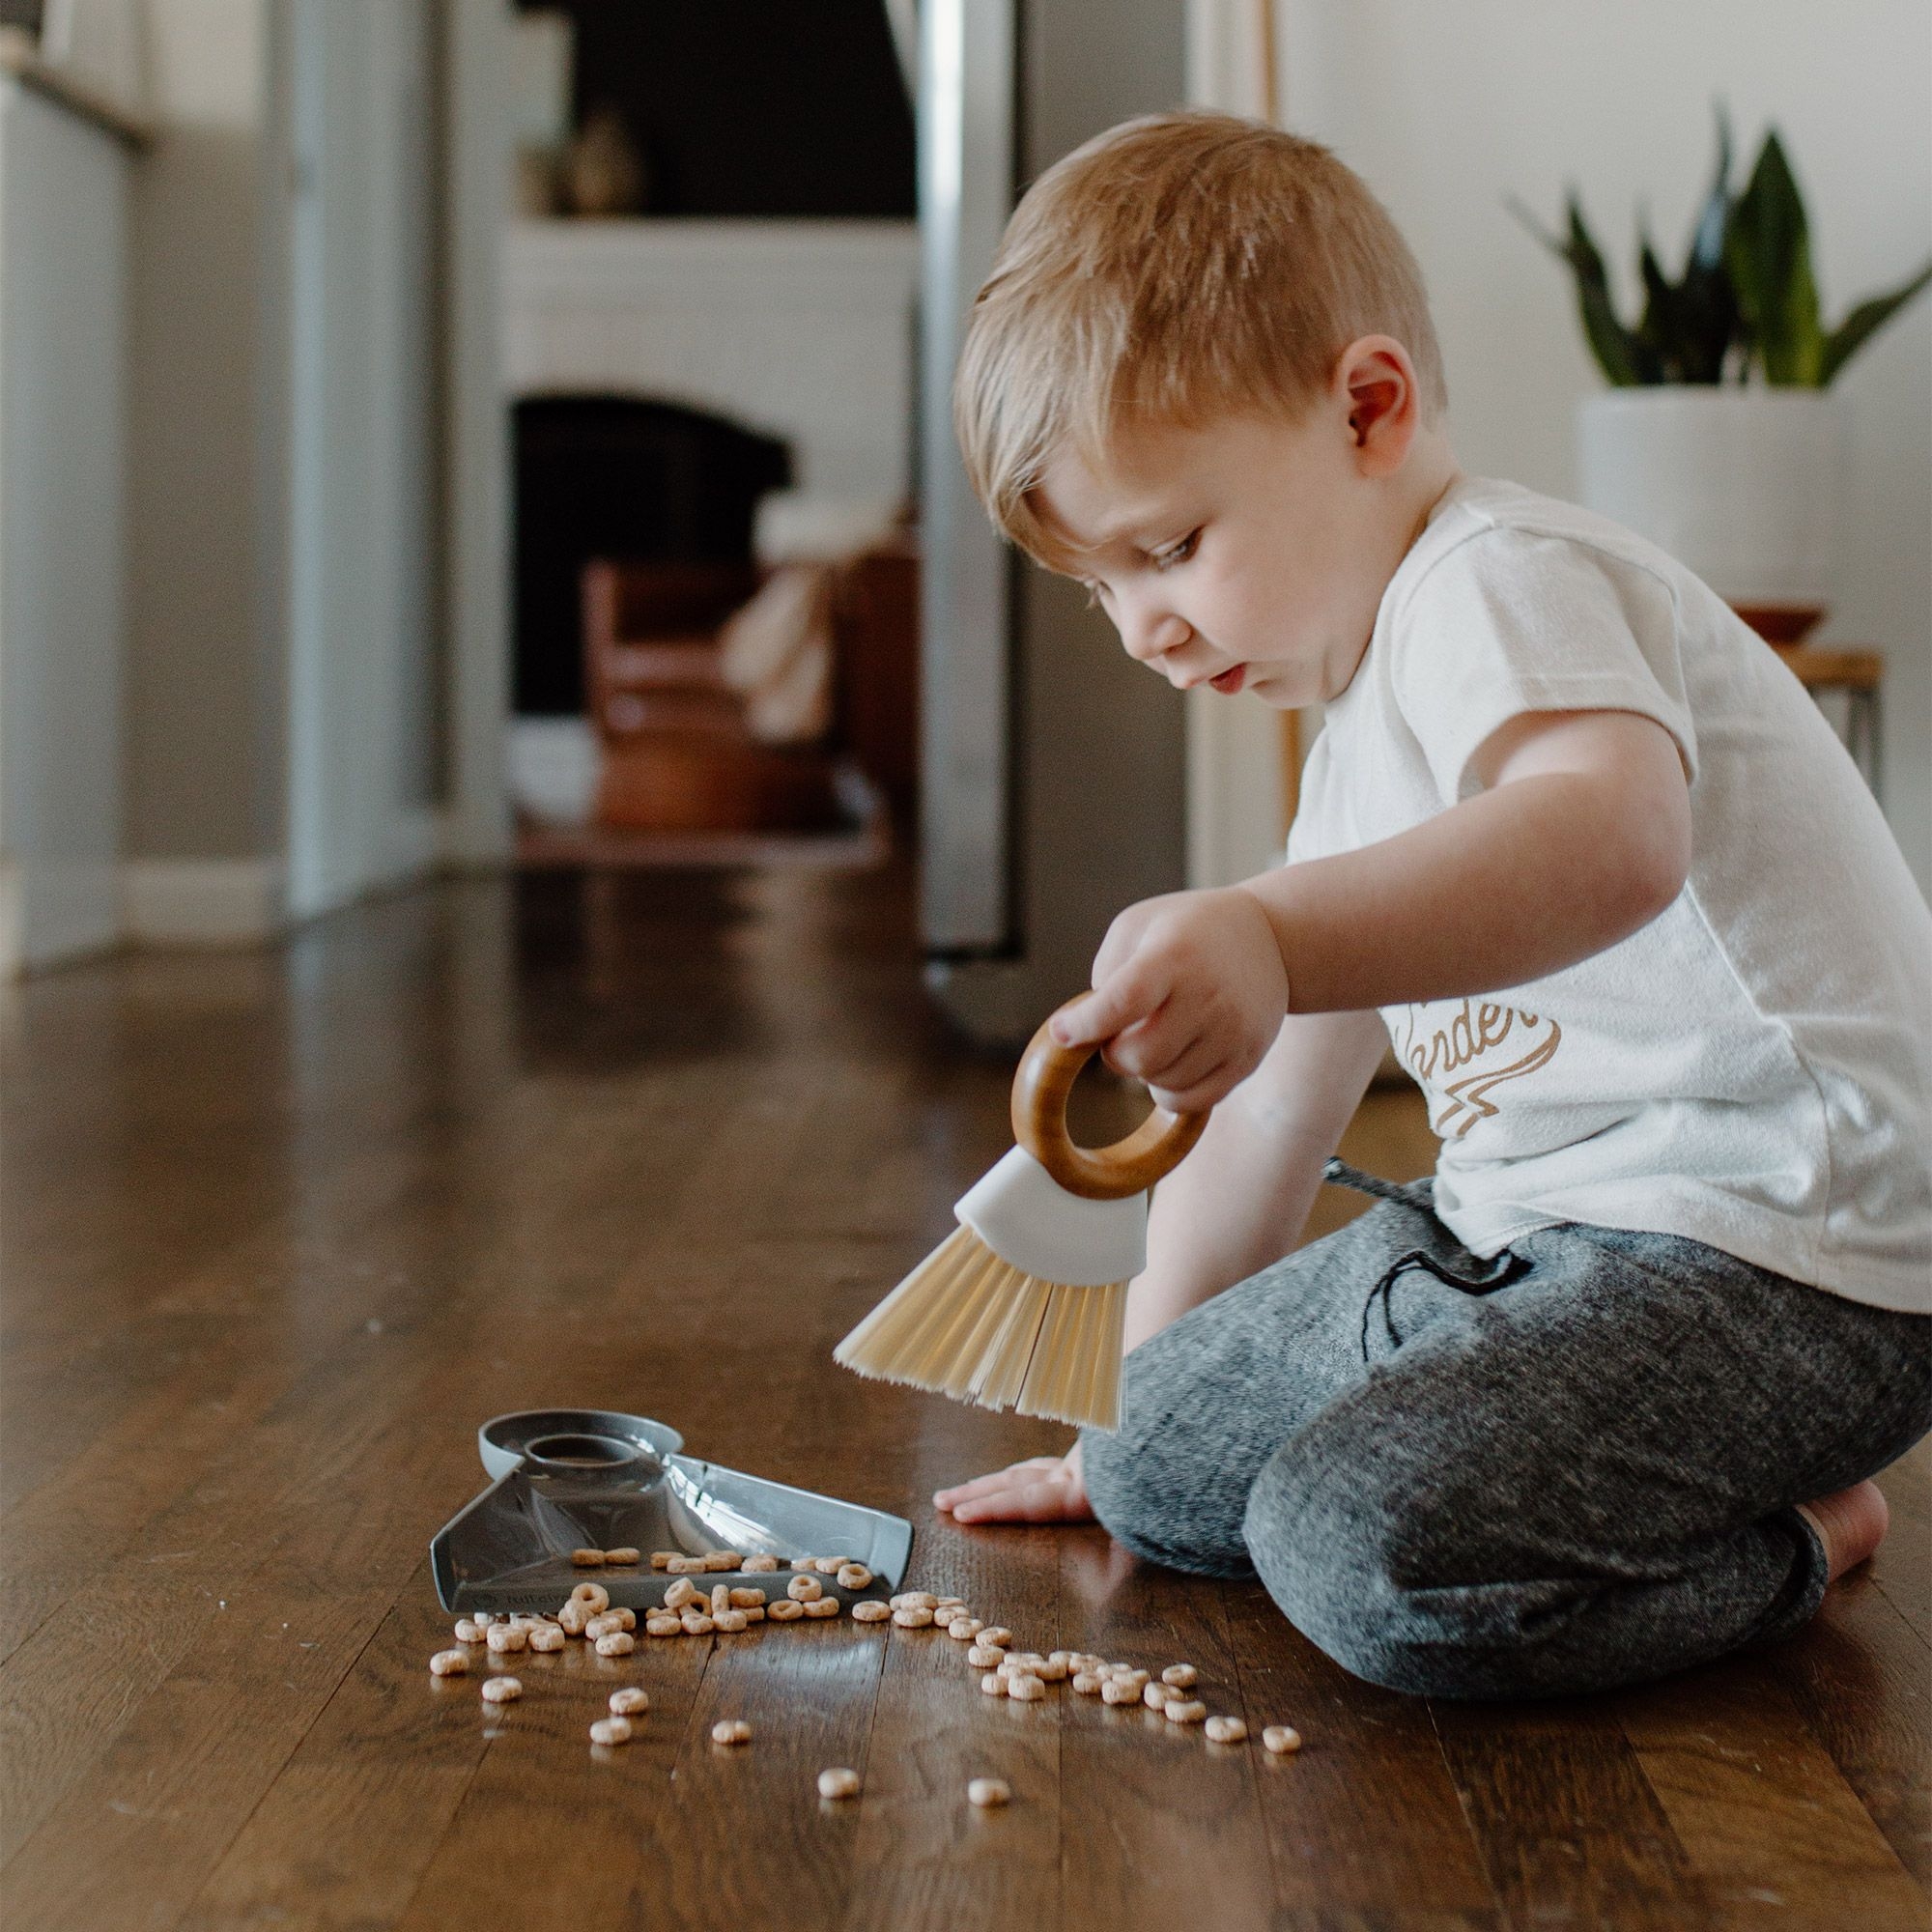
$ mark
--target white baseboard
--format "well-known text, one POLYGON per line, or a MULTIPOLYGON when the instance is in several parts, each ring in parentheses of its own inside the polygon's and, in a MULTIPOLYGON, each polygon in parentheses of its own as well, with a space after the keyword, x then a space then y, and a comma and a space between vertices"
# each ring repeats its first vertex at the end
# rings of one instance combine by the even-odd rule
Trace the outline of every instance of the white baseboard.
POLYGON ((37 857, 27 863, 10 854, 0 858, 0 980, 109 952, 120 943, 116 865, 108 858, 59 861, 37 857))
POLYGON ((127 937, 132 942, 156 945, 217 946, 261 943, 280 931, 287 923, 283 867, 278 858, 214 860, 135 860, 123 866, 123 910, 127 937))

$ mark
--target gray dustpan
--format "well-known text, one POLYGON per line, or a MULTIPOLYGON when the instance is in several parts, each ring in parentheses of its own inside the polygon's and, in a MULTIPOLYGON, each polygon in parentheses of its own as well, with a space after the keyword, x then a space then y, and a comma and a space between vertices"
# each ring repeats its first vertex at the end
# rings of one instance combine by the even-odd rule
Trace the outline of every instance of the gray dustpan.
MULTIPOLYGON (((913 1533, 906 1520, 684 1456, 679 1432, 653 1420, 615 1412, 556 1409, 499 1415, 479 1430, 479 1452, 493 1483, 437 1533, 430 1548, 439 1601, 449 1611, 554 1611, 586 1577, 604 1585, 613 1605, 641 1610, 660 1605, 672 1577, 648 1568, 651 1551, 677 1549, 695 1556, 724 1548, 749 1555, 852 1556, 873 1573, 874 1582, 864 1591, 846 1591, 821 1577, 827 1593, 848 1601, 897 1590, 905 1574, 913 1533), (644 1552, 639 1568, 577 1569, 570 1560, 573 1548, 627 1547, 644 1552)), ((710 1573, 700 1582, 749 1582, 770 1588, 770 1573, 710 1573)))

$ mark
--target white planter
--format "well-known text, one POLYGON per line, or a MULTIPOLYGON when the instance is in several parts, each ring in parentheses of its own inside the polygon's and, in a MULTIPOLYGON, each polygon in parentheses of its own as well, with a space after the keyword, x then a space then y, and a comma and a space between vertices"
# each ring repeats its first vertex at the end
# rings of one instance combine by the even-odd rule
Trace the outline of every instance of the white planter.
POLYGON ((1610 390, 1587 398, 1577 409, 1578 498, 1587 506, 1630 527, 1673 554, 1735 606, 1823 611, 1835 585, 1844 415, 1840 400, 1828 390, 1672 385, 1610 390))

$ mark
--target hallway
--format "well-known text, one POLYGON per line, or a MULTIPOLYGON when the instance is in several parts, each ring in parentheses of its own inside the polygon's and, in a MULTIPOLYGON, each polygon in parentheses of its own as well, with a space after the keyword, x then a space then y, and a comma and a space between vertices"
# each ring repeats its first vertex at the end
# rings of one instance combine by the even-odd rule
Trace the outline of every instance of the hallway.
MULTIPOLYGON (((0 1505, 12 1584, 0 1624, 0 1904, 20 1928, 661 1925, 739 1922, 1007 1928, 1191 1924, 1399 1932, 1541 1926, 1910 1928, 1925 1924, 1932 1550, 1923 1450, 1889 1476, 1894 1538, 1795 1644, 1637 1693, 1548 1707, 1428 1706, 1351 1682, 1283 1623, 1263 1593, 1140 1567, 1094 1529, 959 1531, 930 1510, 934 1487, 1062 1443, 1065 1432, 853 1379, 831 1363, 832 1344, 949 1228, 951 1202, 1007 1148, 1007 1065, 957 1049, 922 993, 902 870, 472 876, 358 906, 263 952, 133 956, 42 976, 0 995, 5 1264, 0 1505), (424 1558, 429 1536, 482 1485, 473 1431, 489 1415, 551 1403, 630 1409, 672 1422, 696 1454, 912 1518, 912 1585, 960 1594, 1029 1645, 1200 1664, 1210 1707, 1302 1729, 1298 1757, 1207 1745, 1150 1713, 1073 1698, 993 1705, 943 1637, 838 1622, 652 1647, 635 1660, 654 1705, 629 1751, 596 1763, 582 1741, 603 1695, 580 1646, 498 1719, 423 1667, 447 1634, 424 1558), (968 1811, 965 1779, 995 1770, 1015 1787, 1005 1813, 968 1811), (821 1804, 811 1780, 833 1763, 864 1771, 862 1801, 821 1804), (749 1715, 758 1741, 736 1755, 707 1743, 716 1716, 749 1715)), ((1382 1173, 1421 1172, 1434 1146, 1407 1092, 1372 1094, 1342 1151, 1382 1173)))

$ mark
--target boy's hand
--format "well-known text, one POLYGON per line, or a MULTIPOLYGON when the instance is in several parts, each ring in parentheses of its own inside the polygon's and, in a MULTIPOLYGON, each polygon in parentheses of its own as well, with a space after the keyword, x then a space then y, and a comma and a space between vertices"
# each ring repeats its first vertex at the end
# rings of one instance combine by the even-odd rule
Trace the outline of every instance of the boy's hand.
POLYGON ((1289 983, 1282 953, 1266 913, 1251 893, 1236 887, 1168 895, 1132 905, 1115 919, 1094 959, 1093 992, 1052 1022, 1055 1036, 1066 1046, 1107 1039, 1104 1060, 1118 1071, 1145 1081, 1158 1104, 1176 1113, 1199 1113, 1213 1107, 1255 1069, 1275 1040, 1289 1008, 1289 983))
POLYGON ((1033 1458, 953 1488, 939 1491, 934 1497, 935 1505, 961 1522, 1027 1521, 1032 1522, 1085 1522, 1094 1520, 1084 1488, 1078 1441, 1065 1457, 1033 1458))

